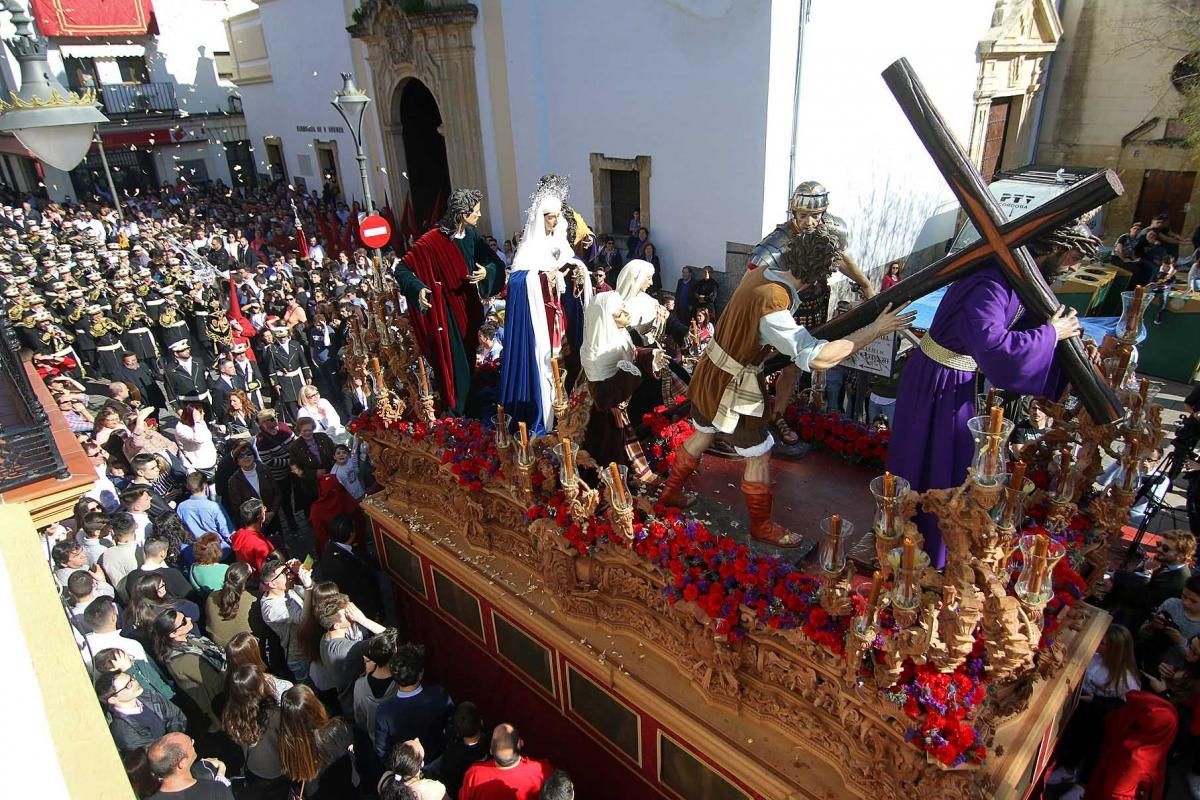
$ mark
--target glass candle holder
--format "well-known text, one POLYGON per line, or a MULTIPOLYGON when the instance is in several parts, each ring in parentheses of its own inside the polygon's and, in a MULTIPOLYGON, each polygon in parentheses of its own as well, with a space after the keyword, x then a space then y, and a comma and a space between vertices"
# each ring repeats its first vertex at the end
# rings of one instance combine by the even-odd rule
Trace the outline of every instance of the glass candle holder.
POLYGON ((920 577, 931 563, 929 555, 921 549, 914 549, 909 563, 905 563, 905 547, 899 547, 891 550, 888 555, 888 562, 895 577, 894 587, 891 596, 892 605, 910 611, 918 607, 921 597, 920 577))
POLYGON ((998 484, 1005 473, 1005 455, 1007 451, 1007 443, 1015 424, 1009 419, 1001 419, 997 433, 992 431, 992 417, 985 415, 971 418, 968 422, 968 427, 974 441, 974 452, 972 460, 972 466, 975 482, 981 486, 994 486, 998 484))
POLYGON ((892 541, 903 535, 905 520, 899 512, 900 502, 910 489, 910 482, 898 476, 892 476, 893 488, 891 499, 885 491, 886 476, 881 475, 871 479, 869 486, 875 501, 875 511, 873 529, 876 538, 892 541))
POLYGON ((826 370, 815 369, 811 371, 811 388, 814 393, 818 393, 823 395, 826 387, 826 370))
POLYGON ((1121 292, 1122 310, 1117 327, 1118 337, 1127 341, 1136 339, 1140 332, 1145 313, 1153 298, 1153 293, 1144 290, 1144 286, 1134 290, 1121 292))
POLYGON ((601 480, 608 489, 609 504, 618 511, 627 511, 632 508, 633 500, 628 487, 628 467, 624 465, 609 464, 609 468, 599 470, 601 480))
POLYGON ((495 443, 497 448, 504 449, 510 446, 513 440, 508 429, 509 418, 506 414, 504 417, 492 416, 491 420, 494 427, 495 443))
POLYGON ((1015 586, 1016 595, 1023 603, 1035 607, 1042 607, 1053 597, 1052 576, 1054 567, 1067 551, 1064 545, 1040 534, 1028 534, 1020 537, 1019 547, 1023 558, 1021 571, 1015 586))
POLYGON ((579 446, 576 442, 565 441, 553 447, 553 451, 559 460, 559 474, 560 484, 565 486, 578 480, 577 457, 579 450, 579 446), (569 451, 564 449, 564 445, 569 446, 569 451))
POLYGON ((517 463, 522 468, 528 469, 533 464, 534 458, 533 449, 531 444, 523 444, 519 438, 513 436, 512 442, 517 463))
POLYGON ((1074 468, 1080 445, 1071 445, 1060 449, 1054 453, 1052 460, 1055 470, 1055 489, 1053 493, 1054 499, 1065 502, 1069 502, 1074 498, 1080 473, 1074 468))
POLYGON ((838 517, 835 531, 835 516, 823 518, 819 523, 822 536, 819 553, 820 565, 826 572, 839 573, 846 567, 846 543, 854 529, 853 524, 846 520, 838 517))
POLYGON ((1024 518, 1025 504, 1036 488, 1032 480, 1022 477, 1019 486, 1015 486, 1013 482, 1013 473, 1007 471, 1001 478, 1000 482, 1003 489, 997 504, 992 510, 992 517, 997 523, 1010 524, 1019 527, 1024 518), (1010 488, 1017 491, 1010 492, 1010 488))
POLYGON ((987 392, 977 394, 975 400, 975 415, 988 415, 991 408, 995 405, 1003 405, 1003 398, 1001 394, 998 390, 993 389, 987 392))

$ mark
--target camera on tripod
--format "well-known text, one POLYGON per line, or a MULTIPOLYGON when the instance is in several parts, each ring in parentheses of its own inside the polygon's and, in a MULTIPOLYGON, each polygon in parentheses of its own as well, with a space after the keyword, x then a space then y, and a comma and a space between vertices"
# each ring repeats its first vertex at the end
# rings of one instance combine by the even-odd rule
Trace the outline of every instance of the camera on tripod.
POLYGON ((1176 480, 1182 471, 1188 460, 1194 459, 1197 446, 1200 442, 1200 419, 1194 414, 1187 414, 1180 421, 1170 445, 1170 450, 1164 460, 1162 468, 1172 481, 1176 480))

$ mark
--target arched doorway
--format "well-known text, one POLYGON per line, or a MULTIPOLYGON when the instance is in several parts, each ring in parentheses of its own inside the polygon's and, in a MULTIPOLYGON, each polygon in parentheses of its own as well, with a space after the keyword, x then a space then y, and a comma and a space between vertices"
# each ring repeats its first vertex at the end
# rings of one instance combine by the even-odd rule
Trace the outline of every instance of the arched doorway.
POLYGON ((394 129, 398 129, 416 220, 424 228, 428 222, 436 222, 435 214, 441 211, 450 191, 449 169, 444 135, 441 130, 442 118, 435 98, 426 85, 416 78, 411 78, 398 87, 393 96, 392 118, 394 129))

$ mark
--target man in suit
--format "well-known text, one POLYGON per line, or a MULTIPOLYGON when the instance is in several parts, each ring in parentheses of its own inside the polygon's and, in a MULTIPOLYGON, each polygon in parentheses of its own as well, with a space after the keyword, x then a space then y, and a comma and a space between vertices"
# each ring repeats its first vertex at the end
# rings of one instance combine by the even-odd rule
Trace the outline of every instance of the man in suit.
POLYGON ((262 374, 257 363, 247 355, 248 347, 245 343, 235 343, 231 349, 234 371, 238 381, 243 385, 255 407, 260 410, 264 409, 263 382, 262 374))
POLYGON ((203 404, 206 416, 212 413, 212 393, 201 360, 192 357, 190 345, 187 339, 182 339, 171 344, 171 350, 174 356, 164 373, 168 393, 177 405, 191 402, 203 404))
POLYGON ((246 391, 247 387, 237 374, 234 363, 230 358, 222 358, 218 363, 218 375, 211 388, 214 411, 214 418, 219 425, 226 425, 228 420, 228 408, 230 395, 236 391, 246 391))
POLYGON ((1196 539, 1191 533, 1181 530, 1174 530, 1163 533, 1156 553, 1149 563, 1152 567, 1148 574, 1120 569, 1112 575, 1111 586, 1104 599, 1104 607, 1113 614, 1114 622, 1124 625, 1131 630, 1136 630, 1148 619, 1151 612, 1167 599, 1181 597, 1186 582, 1191 574, 1189 565, 1196 551, 1196 539))
POLYGON ((115 371, 113 378, 127 384, 138 392, 142 406, 153 406, 160 409, 166 408, 166 399, 148 366, 140 363, 137 354, 125 351, 121 355, 121 363, 115 371))
POLYGON ((319 561, 317 571, 321 580, 334 581, 341 588, 368 618, 380 620, 383 609, 377 570, 361 550, 360 537, 353 518, 348 514, 342 514, 333 518, 328 527, 329 540, 319 561))
POLYGON ((239 265, 253 271, 257 266, 260 260, 257 252, 250 245, 244 233, 238 235, 236 247, 235 248, 236 260, 239 265))
POLYGON ((295 487, 296 508, 307 511, 317 497, 317 477, 329 472, 333 465, 335 444, 327 434, 315 431, 315 421, 310 417, 302 417, 293 426, 297 438, 289 445, 290 470, 296 478, 295 487))
POLYGON ((279 531, 279 516, 283 499, 278 486, 268 470, 259 463, 253 446, 249 441, 242 441, 233 448, 232 455, 237 468, 229 479, 227 496, 229 504, 236 509, 240 509, 245 501, 252 499, 260 499, 267 511, 266 532, 270 534, 279 531))

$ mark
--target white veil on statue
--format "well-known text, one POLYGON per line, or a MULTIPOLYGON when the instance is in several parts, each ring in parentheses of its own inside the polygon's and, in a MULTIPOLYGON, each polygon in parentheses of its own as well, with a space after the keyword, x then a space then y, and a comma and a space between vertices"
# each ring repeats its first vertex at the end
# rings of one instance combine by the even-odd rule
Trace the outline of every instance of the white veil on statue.
POLYGON ((574 257, 574 252, 567 238, 567 225, 563 212, 564 198, 550 188, 535 195, 529 210, 521 239, 513 259, 512 271, 550 271, 558 268, 574 257), (546 234, 544 216, 549 213, 559 214, 558 219, 552 233, 546 234))
POLYGON ((645 291, 643 286, 648 278, 652 278, 655 269, 651 263, 641 259, 633 259, 626 263, 618 275, 615 291, 623 298, 625 308, 630 316, 630 327, 644 334, 656 325, 659 303, 645 291))
MULTIPOLYGON (((514 257, 509 279, 511 293, 515 277, 521 273, 530 273, 518 279, 524 281, 529 306, 538 362, 540 404, 544 429, 548 431, 552 429, 554 415, 553 408, 554 389, 551 364, 551 339, 545 311, 548 301, 544 295, 539 274, 546 273, 549 287, 560 294, 568 290, 561 267, 571 262, 584 266, 576 257, 567 236, 567 222, 563 211, 568 193, 567 181, 560 176, 546 176, 540 181, 529 208, 522 237, 514 257), (546 233, 544 216, 549 213, 559 214, 551 233, 546 233)), ((584 281, 582 303, 585 309, 592 300, 591 280, 584 281)))
POLYGON ((594 382, 604 381, 616 374, 622 361, 631 361, 635 353, 635 348, 627 329, 617 327, 613 316, 623 308, 624 302, 618 293, 610 291, 598 294, 586 309, 584 327, 584 341, 580 351, 582 365, 588 380, 594 382))

